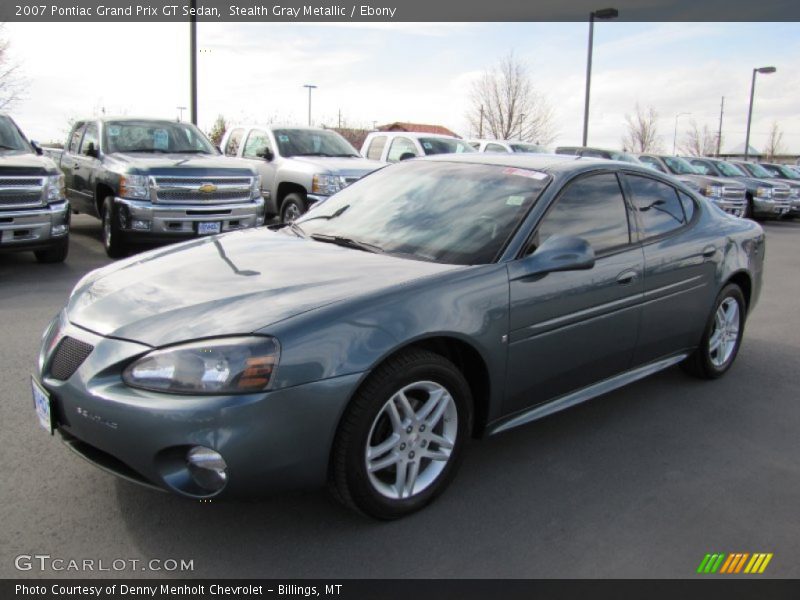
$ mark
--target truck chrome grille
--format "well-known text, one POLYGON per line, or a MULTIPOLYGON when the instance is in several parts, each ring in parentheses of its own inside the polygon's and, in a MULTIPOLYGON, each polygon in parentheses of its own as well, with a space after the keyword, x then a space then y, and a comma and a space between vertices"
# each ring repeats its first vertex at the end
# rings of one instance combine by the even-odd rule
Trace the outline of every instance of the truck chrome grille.
POLYGON ((44 179, 40 177, 0 177, 0 209, 6 209, 25 208, 42 206, 45 204, 44 195, 44 179))
POLYGON ((66 335, 59 343, 51 359, 49 369, 50 376, 55 379, 64 381, 71 377, 93 350, 93 345, 86 343, 66 335))
POLYGON ((723 189, 723 197, 728 200, 745 200, 746 192, 745 187, 738 187, 724 186, 723 189))
POLYGON ((251 188, 253 181, 251 177, 211 177, 207 178, 170 176, 168 177, 153 177, 154 189, 154 202, 174 204, 222 204, 248 202, 251 200, 251 188))

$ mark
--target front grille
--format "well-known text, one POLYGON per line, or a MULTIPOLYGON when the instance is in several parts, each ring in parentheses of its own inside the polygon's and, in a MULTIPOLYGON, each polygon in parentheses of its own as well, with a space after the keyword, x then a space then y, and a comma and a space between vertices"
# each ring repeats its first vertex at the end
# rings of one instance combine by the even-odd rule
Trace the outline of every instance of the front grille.
POLYGON ((160 202, 174 204, 223 204, 247 202, 251 201, 252 177, 214 177, 208 178, 186 177, 155 177, 155 202, 160 202), (201 191, 204 186, 213 186, 217 188, 212 191, 201 191))
POLYGON ((44 196, 43 192, 44 182, 42 177, 0 177, 0 208, 6 209, 35 207, 44 205, 44 196))
POLYGON ((746 190, 742 187, 743 188, 725 186, 723 189, 723 198, 731 200, 744 200, 746 195, 746 190))
POLYGON ((775 188, 773 191, 773 198, 776 200, 784 200, 788 198, 790 193, 788 188, 775 188))
POLYGON ((81 341, 66 335, 59 343, 50 362, 49 369, 50 376, 55 379, 64 381, 70 378, 80 366, 92 351, 94 347, 90 344, 81 341))

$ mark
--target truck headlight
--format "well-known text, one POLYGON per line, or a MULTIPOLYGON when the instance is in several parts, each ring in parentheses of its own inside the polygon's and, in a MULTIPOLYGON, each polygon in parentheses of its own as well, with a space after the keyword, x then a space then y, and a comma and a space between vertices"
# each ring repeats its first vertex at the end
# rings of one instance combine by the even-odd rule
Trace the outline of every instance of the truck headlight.
POLYGON ((255 175, 251 181, 251 199, 259 199, 262 197, 261 186, 261 179, 260 175, 255 175))
POLYGON ((773 195, 773 189, 768 187, 758 187, 756 190, 756 196, 762 198, 771 199, 773 195))
POLYGON ((65 197, 65 178, 63 174, 59 174, 45 177, 45 196, 47 204, 64 201, 65 197))
POLYGON ((339 176, 327 174, 315 174, 312 179, 312 193, 324 195, 332 195, 339 191, 343 188, 342 181, 339 176))
POLYGON ((723 194, 723 187, 715 185, 709 185, 704 187, 703 187, 701 191, 704 196, 711 198, 721 198, 723 194))
POLYGON ((279 345, 273 337, 248 336, 211 339, 175 346, 153 351, 128 366, 122 374, 123 382, 132 387, 161 392, 190 395, 211 395, 253 393, 266 390, 272 380, 279 356, 279 345))
POLYGON ((125 198, 150 200, 150 192, 149 177, 145 175, 132 175, 128 174, 120 177, 120 196, 125 198))

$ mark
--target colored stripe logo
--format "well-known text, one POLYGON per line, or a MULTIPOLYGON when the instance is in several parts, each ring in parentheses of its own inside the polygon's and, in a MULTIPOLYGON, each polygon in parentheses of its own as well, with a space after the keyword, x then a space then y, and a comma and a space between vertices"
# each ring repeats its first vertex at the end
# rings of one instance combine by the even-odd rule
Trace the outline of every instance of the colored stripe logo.
POLYGON ((763 574, 767 566, 773 557, 773 553, 732 553, 728 554, 724 553, 710 553, 705 555, 697 569, 697 574, 738 574, 742 573, 747 574, 763 574))

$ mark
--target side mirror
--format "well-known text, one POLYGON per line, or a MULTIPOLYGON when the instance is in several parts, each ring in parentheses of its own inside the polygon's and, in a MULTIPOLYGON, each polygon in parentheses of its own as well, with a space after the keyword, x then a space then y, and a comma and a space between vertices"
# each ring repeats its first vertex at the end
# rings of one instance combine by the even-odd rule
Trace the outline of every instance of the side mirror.
POLYGON ((416 158, 415 154, 411 152, 406 152, 402 154, 401 154, 399 158, 399 161, 403 161, 411 159, 416 158))
POLYGON ((89 142, 89 143, 84 153, 87 156, 94 158, 98 158, 99 154, 93 142, 89 142))
POLYGON ((530 255, 514 263, 510 273, 512 280, 523 279, 552 272, 580 270, 589 270, 595 265, 595 253, 589 242, 580 237, 554 235, 549 238, 530 255))
POLYGON ((268 162, 271 162, 274 158, 274 153, 268 148, 266 148, 257 154, 259 156, 268 162))
POLYGON ((43 155, 43 150, 39 143, 33 140, 30 140, 30 144, 34 151, 37 155, 43 155))

